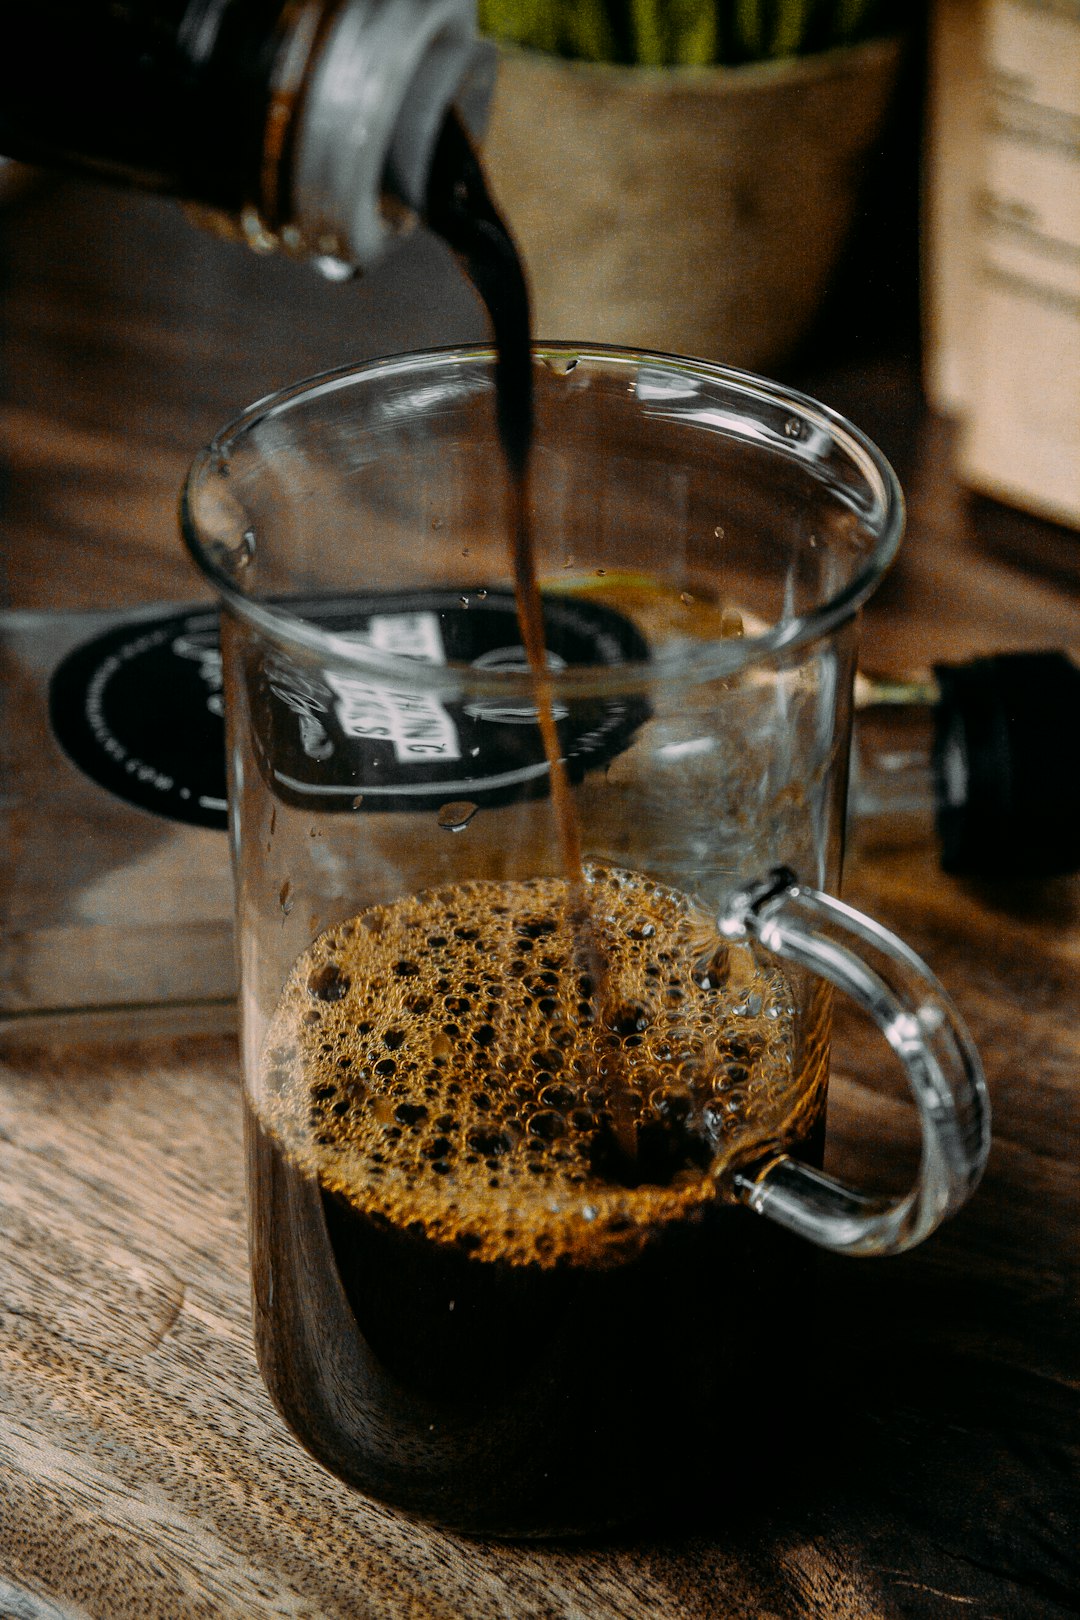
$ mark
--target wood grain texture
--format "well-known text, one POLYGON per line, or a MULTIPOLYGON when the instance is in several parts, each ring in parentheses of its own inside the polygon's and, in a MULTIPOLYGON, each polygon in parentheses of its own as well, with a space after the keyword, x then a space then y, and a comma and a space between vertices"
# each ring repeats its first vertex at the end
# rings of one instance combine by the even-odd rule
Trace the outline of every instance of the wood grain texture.
MULTIPOLYGON (((551 1547, 473 1542, 411 1522, 337 1483, 293 1442, 264 1394, 251 1348, 236 1050, 226 1036, 137 1038, 124 1021, 102 1017, 78 1043, 7 1046, 0 1063, 0 1615, 5 1620, 254 1620, 277 1616, 338 1620, 779 1620, 1058 1620, 1080 1606, 1077 1231, 1080 1214, 1080 877, 1037 886, 969 885, 942 876, 929 846, 863 853, 849 865, 847 894, 926 954, 971 1023, 994 1095, 995 1139, 987 1176, 973 1203, 920 1250, 892 1263, 821 1261, 819 1321, 791 1323, 792 1378, 803 1385, 809 1429, 756 1478, 741 1455, 716 1457, 717 1494, 693 1523, 645 1525, 617 1540, 551 1547)), ((435 251, 417 242, 365 288, 323 288, 299 267, 265 263, 196 235, 169 205, 82 187, 39 189, 0 216, 3 381, 0 402, 6 600, 17 607, 108 606, 198 594, 175 537, 175 493, 191 454, 240 404, 289 378, 368 353, 475 336, 480 319, 435 251)), ((921 410, 910 364, 888 359, 819 370, 804 383, 865 426, 895 460, 910 496, 911 530, 905 553, 866 617, 866 664, 889 672, 1011 647, 1080 644, 1078 542, 1061 530, 965 500, 950 476, 948 429, 921 410)), ((847 1013, 838 1022, 830 1121, 830 1166, 874 1185, 901 1185, 916 1150, 912 1117, 882 1043, 847 1013)))

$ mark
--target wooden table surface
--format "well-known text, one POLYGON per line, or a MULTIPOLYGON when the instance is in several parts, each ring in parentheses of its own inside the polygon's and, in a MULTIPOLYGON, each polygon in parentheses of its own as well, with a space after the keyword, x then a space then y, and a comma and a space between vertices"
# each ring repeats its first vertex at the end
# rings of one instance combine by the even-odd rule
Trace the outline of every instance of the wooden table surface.
MULTIPOLYGON (((824 1371, 810 1359, 806 1324, 791 1321, 792 1368, 806 1359, 807 1430, 771 1463, 772 1484, 685 1523, 580 1547, 482 1544, 417 1525, 341 1486, 306 1456, 275 1415, 256 1372, 249 1327, 236 1044, 226 1035, 135 1037, 122 1015, 83 1041, 10 1043, 0 1062, 0 1616, 20 1620, 187 1620, 196 1617, 559 1617, 563 1620, 928 1616, 1053 1617, 1079 1612, 1078 1219, 1080 1212, 1080 878, 1029 885, 964 883, 942 876, 930 844, 858 853, 847 871, 847 896, 895 928, 931 961, 967 1017, 985 1061, 995 1112, 991 1164, 974 1202, 919 1250, 894 1262, 823 1261, 820 1272, 824 1371)), ((6 606, 55 609, 197 599, 201 591, 175 537, 175 496, 192 451, 241 404, 291 378, 365 354, 477 336, 480 317, 439 252, 419 241, 362 287, 324 287, 305 268, 263 261, 197 234, 169 204, 59 183, 39 189, 0 213, 0 454, 6 606)), ((853 415, 895 460, 911 501, 906 552, 865 617, 865 662, 887 672, 1014 647, 1080 645, 1080 537, 965 498, 950 474, 950 430, 923 410, 910 360, 851 355, 809 378, 817 394, 853 415)), ((913 1120, 886 1058, 853 1017, 837 1028, 829 1164, 879 1184, 901 1180, 914 1154, 913 1120)), ((721 1475, 741 1476, 741 1458, 717 1458, 721 1475)))

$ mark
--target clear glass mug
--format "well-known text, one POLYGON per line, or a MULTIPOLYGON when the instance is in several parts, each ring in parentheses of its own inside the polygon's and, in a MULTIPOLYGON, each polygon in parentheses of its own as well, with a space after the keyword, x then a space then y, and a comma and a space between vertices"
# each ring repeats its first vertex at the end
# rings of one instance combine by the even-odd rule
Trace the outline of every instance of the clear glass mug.
POLYGON ((276 1405, 310 1451, 350 1482, 399 1506, 472 1531, 535 1535, 596 1528, 717 1483, 716 1450, 798 1421, 809 1246, 880 1256, 920 1242, 976 1185, 989 1147, 986 1090, 971 1041, 939 983, 903 942, 838 900, 858 610, 895 554, 903 503, 892 469, 858 431, 819 404, 760 379, 691 360, 562 345, 537 348, 533 518, 554 714, 585 860, 586 921, 574 920, 531 682, 517 632, 506 536, 508 485, 494 430, 492 352, 480 347, 382 360, 302 384, 254 405, 197 458, 181 502, 187 545, 221 596, 241 984, 255 1325, 259 1363, 276 1405), (903 1065, 922 1121, 922 1156, 914 1187, 898 1200, 872 1199, 821 1171, 832 987, 868 1009, 903 1065))

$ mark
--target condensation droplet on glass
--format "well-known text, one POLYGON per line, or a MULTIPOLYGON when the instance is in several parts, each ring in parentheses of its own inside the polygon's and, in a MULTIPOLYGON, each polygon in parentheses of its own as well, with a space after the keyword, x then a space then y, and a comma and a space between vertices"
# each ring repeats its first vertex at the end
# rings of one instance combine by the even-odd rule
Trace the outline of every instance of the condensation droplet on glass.
POLYGON ((598 577, 602 577, 606 574, 607 570, 602 567, 597 567, 595 570, 595 575, 598 577))
POLYGON ((544 355, 543 363, 554 375, 563 376, 573 371, 578 365, 578 357, 574 355, 544 355))
POLYGON ((568 556, 564 561, 562 565, 563 569, 567 570, 571 569, 575 566, 575 562, 573 556, 568 556))
POLYGON ((470 606, 470 599, 469 595, 462 593, 459 599, 462 606, 467 610, 470 606))
POLYGON ((234 555, 234 566, 239 570, 247 568, 253 560, 255 553, 256 539, 254 530, 249 528, 244 532, 234 555))
POLYGON ((713 532, 715 537, 722 540, 725 536, 725 530, 723 525, 717 524, 714 528, 713 532))
POLYGON ((477 599, 481 601, 485 600, 488 595, 488 590, 485 588, 480 588, 476 593, 477 599))
POLYGON ((688 591, 684 591, 680 593, 680 601, 683 605, 688 607, 692 605, 695 599, 692 593, 688 591))
POLYGON ((468 558, 471 553, 471 548, 465 545, 462 549, 461 554, 463 558, 468 558))
POLYGON ((803 432, 803 422, 798 418, 793 416, 786 419, 784 426, 784 432, 786 436, 792 439, 801 439, 803 432))
POLYGON ((434 517, 431 522, 431 528, 436 531, 441 529, 444 525, 444 519, 440 517, 434 517))
POLYGON ((362 794, 356 794, 351 802, 351 807, 354 809, 358 809, 364 804, 364 798, 362 794))
POLYGON ((359 273, 358 268, 332 253, 324 253, 314 256, 311 262, 321 276, 332 283, 342 283, 355 279, 359 273))
POLYGON ((294 902, 292 898, 292 888, 291 881, 286 879, 279 892, 279 904, 283 913, 287 915, 291 912, 294 902))
POLYGON ((481 752, 479 744, 470 748, 469 753, 470 757, 474 758, 478 757, 481 752))
POLYGON ((443 805, 438 812, 437 821, 440 828, 452 832, 460 832, 467 827, 477 812, 478 806, 470 801, 455 801, 443 805))
POLYGON ((733 609, 725 609, 721 615, 721 637, 726 638, 741 638, 745 632, 744 622, 740 612, 733 609))

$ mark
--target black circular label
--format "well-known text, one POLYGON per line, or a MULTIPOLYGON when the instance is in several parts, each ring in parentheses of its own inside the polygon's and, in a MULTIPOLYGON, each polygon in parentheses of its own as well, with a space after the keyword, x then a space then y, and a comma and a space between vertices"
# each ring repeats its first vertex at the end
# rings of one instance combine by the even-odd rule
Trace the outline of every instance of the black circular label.
MULTIPOLYGON (((256 753, 264 777, 284 803, 323 810, 430 810, 454 799, 491 807, 547 793, 548 768, 534 705, 491 698, 451 700, 356 671, 315 671, 278 653, 252 655, 247 674, 256 753)), ((332 604, 306 604, 302 616, 380 651, 428 664, 466 664, 478 669, 527 669, 512 592, 453 589, 332 604)), ((566 595, 545 595, 543 607, 548 664, 554 674, 563 667, 615 665, 647 658, 647 645, 629 620, 609 608, 566 595)), ((623 750, 649 711, 641 696, 618 696, 555 701, 554 719, 571 781, 623 750)))
POLYGON ((227 825, 222 679, 218 612, 203 609, 122 625, 73 650, 54 671, 50 686, 50 721, 64 752, 92 779, 127 802, 178 821, 220 829, 227 825))
MULTIPOLYGON (((284 654, 258 653, 247 669, 256 758, 272 791, 286 803, 323 811, 429 810, 457 798, 491 806, 547 793, 547 764, 533 705, 488 698, 452 702, 360 674, 293 664, 284 654)), ((215 828, 226 827, 225 746, 218 613, 202 609, 124 624, 70 652, 52 675, 49 712, 55 735, 69 757, 93 780, 130 803, 177 820, 215 828)), ((446 591, 306 604, 304 615, 338 634, 420 662, 469 664, 480 669, 526 669, 513 595, 509 591, 446 591)), ((632 624, 612 608, 553 594, 543 601, 549 667, 602 666, 647 659, 647 645, 632 624)), ((554 714, 567 771, 573 781, 624 749, 649 711, 641 696, 618 696, 557 701, 554 714)))

